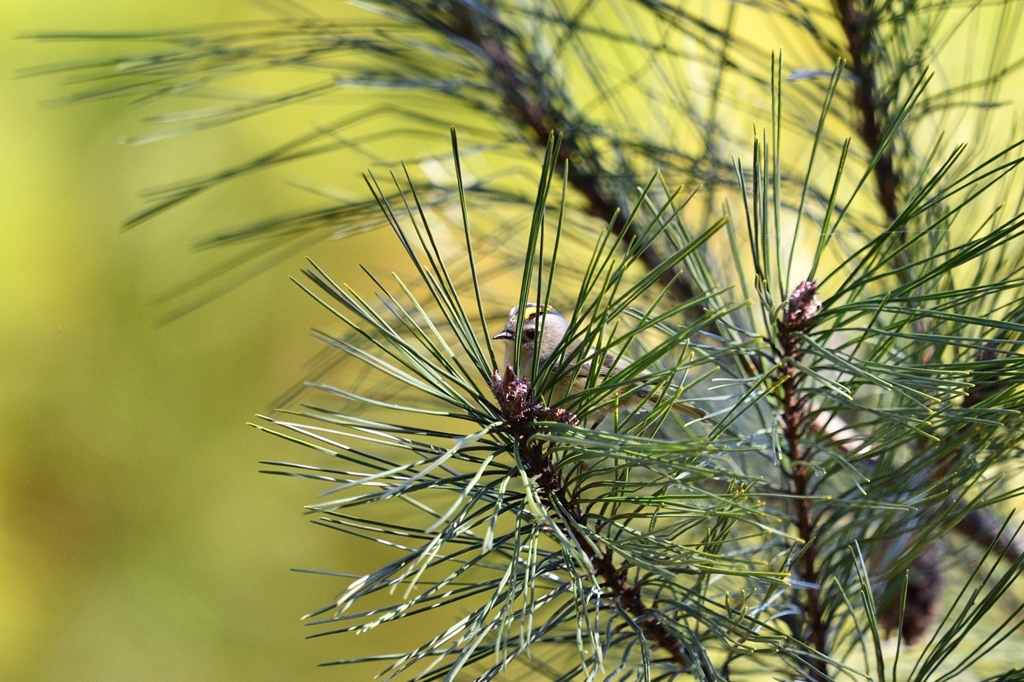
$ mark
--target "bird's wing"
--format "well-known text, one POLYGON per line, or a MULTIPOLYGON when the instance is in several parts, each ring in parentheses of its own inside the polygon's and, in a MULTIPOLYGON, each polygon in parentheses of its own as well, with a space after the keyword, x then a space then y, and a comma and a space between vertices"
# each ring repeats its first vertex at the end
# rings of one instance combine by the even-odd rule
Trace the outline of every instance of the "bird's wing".
MULTIPOLYGON (((673 400, 672 409, 686 416, 696 419, 703 419, 708 416, 708 412, 698 407, 692 405, 680 399, 673 400)), ((645 384, 636 389, 633 394, 639 400, 644 401, 652 397, 655 387, 645 384)), ((680 388, 674 384, 669 384, 654 397, 653 398, 657 400, 665 396, 672 396, 678 394, 680 388)))
MULTIPOLYGON (((621 358, 617 360, 617 355, 609 353, 603 353, 601 360, 601 370, 598 376, 603 382, 610 374, 615 375, 615 369, 625 367, 629 362, 621 358)), ((584 381, 588 379, 593 363, 595 353, 592 349, 588 354, 586 360, 581 364, 578 376, 578 380, 584 381)))
MULTIPOLYGON (((602 381, 628 365, 629 361, 610 353, 605 353, 602 357, 602 368, 599 377, 602 381)), ((633 397, 641 401, 645 401, 651 397, 655 387, 645 383, 650 380, 650 375, 645 372, 628 382, 627 386, 639 385, 632 393, 633 397)), ((702 419, 708 416, 707 411, 680 400, 674 400, 673 409, 686 416, 696 419, 702 419)), ((581 367, 578 377, 579 381, 586 381, 589 376, 594 354, 592 350, 587 360, 581 367)), ((663 395, 674 395, 679 391, 679 387, 673 384, 667 384, 655 399, 663 395)))

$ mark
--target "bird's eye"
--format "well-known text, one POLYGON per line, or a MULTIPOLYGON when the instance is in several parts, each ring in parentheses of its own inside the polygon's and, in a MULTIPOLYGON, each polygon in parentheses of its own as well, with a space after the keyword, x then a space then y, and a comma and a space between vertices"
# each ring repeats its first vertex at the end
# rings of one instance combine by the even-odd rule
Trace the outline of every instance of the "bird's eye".
POLYGON ((523 336, 527 339, 531 341, 535 340, 536 330, 532 329, 524 329, 523 332, 523 336))

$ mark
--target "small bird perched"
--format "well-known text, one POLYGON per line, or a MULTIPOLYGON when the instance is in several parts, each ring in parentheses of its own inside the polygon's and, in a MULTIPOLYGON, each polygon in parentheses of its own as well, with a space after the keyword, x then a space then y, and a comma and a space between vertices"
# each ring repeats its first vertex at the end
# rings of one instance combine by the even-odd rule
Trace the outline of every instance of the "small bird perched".
MULTIPOLYGON (((523 307, 521 341, 519 350, 520 372, 526 380, 532 383, 535 354, 539 352, 539 366, 545 366, 559 347, 569 328, 568 322, 555 308, 529 303, 523 307)), ((658 399, 663 395, 673 396, 678 392, 678 387, 672 385, 648 386, 646 372, 622 387, 623 395, 618 403, 619 407, 632 409, 643 403, 658 399), (660 389, 657 394, 653 394, 655 389, 660 389)), ((571 393, 577 393, 588 387, 591 368, 591 359, 586 359, 578 368, 570 367, 565 370, 565 375, 556 382, 552 397, 557 402, 571 393)), ((492 338, 505 342, 504 362, 506 366, 513 366, 515 354, 515 335, 520 315, 519 306, 511 308, 505 329, 492 338)), ((605 353, 596 384, 600 384, 619 373, 629 365, 628 361, 605 353)), ((691 418, 702 419, 708 415, 705 411, 680 401, 674 401, 673 409, 691 418)), ((569 357, 577 346, 578 341, 565 349, 564 356, 569 357)), ((602 417, 614 408, 609 407, 596 412, 602 417)))

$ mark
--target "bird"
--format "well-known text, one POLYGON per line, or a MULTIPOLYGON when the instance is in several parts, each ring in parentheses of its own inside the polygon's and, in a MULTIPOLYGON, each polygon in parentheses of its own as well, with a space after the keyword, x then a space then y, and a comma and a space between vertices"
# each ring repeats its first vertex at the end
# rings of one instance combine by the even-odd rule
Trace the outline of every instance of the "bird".
MULTIPOLYGON (((521 340, 519 352, 519 367, 524 379, 532 384, 535 353, 539 353, 539 366, 544 367, 559 349, 570 325, 562 314, 550 306, 529 303, 523 306, 521 340)), ((631 364, 628 360, 609 353, 604 354, 596 384, 590 383, 593 352, 577 366, 553 368, 564 373, 555 383, 551 399, 557 403, 570 395, 613 378, 631 364)), ((599 421, 618 407, 632 409, 649 402, 653 403, 665 395, 671 396, 678 395, 679 387, 663 382, 647 373, 643 373, 621 387, 620 399, 594 411, 599 421)), ((515 335, 520 316, 519 306, 515 306, 510 310, 505 328, 492 339, 504 342, 504 365, 510 367, 514 366, 515 350, 515 335)), ((690 418, 703 419, 708 416, 706 411, 676 399, 672 404, 673 409, 690 418)), ((559 357, 570 358, 580 342, 576 341, 566 347, 559 357)))

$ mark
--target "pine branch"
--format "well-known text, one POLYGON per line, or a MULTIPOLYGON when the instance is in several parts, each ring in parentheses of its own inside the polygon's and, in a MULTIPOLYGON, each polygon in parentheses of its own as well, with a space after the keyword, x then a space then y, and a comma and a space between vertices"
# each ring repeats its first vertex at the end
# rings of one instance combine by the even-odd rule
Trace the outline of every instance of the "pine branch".
MULTIPOLYGON (((631 211, 600 183, 606 173, 599 156, 579 132, 569 113, 558 106, 541 74, 533 74, 521 68, 508 49, 509 44, 516 44, 510 29, 461 3, 451 5, 452 24, 446 28, 459 41, 472 47, 477 55, 486 59, 493 83, 511 117, 539 148, 546 144, 552 130, 564 132, 557 160, 569 165, 568 178, 571 185, 586 199, 588 212, 609 224, 616 235, 633 231, 626 218, 631 211)), ((891 147, 883 150, 883 121, 877 77, 871 55, 873 35, 869 21, 851 0, 837 0, 837 10, 848 45, 851 72, 855 75, 855 102, 861 118, 859 132, 872 157, 877 157, 874 174, 878 189, 878 200, 890 222, 896 219, 898 179, 894 167, 891 147)), ((1000 539, 987 532, 1000 526, 982 510, 973 510, 953 529, 982 546, 1000 539)), ((691 300, 699 294, 690 277, 674 268, 668 268, 661 278, 680 301, 691 300)), ((821 624, 816 592, 808 591, 808 608, 815 648, 824 653, 825 626, 821 624)), ((651 271, 660 268, 665 259, 652 244, 643 250, 641 260, 651 271)), ((813 584, 815 549, 812 542, 803 555, 804 579, 813 584)), ((801 536, 806 543, 813 540, 807 509, 802 509, 801 536)), ((794 486, 806 493, 806 468, 800 463, 794 473, 794 486)), ((1024 543, 1015 541, 1001 556, 1012 562, 1024 549, 1024 543)), ((802 417, 794 405, 789 405, 793 426, 806 422, 806 406, 802 417)), ((786 433, 792 453, 803 454, 792 430, 786 433)), ((899 270, 897 274, 903 281, 910 276, 909 271, 899 270)), ((793 393, 786 400, 796 400, 793 393)))
POLYGON ((855 0, 835 0, 840 22, 846 38, 850 57, 849 68, 855 77, 855 102, 861 117, 859 132, 872 157, 877 157, 874 173, 878 188, 880 203, 890 221, 895 220, 898 214, 896 199, 897 193, 897 178, 894 168, 891 148, 882 150, 883 136, 881 122, 883 115, 880 105, 876 74, 872 58, 874 38, 870 23, 871 19, 858 9, 855 0))
MULTIPOLYGON (((779 371, 781 378, 782 429, 790 465, 788 474, 799 536, 803 544, 800 554, 799 572, 801 581, 805 584, 806 606, 801 631, 793 633, 805 640, 818 654, 828 655, 827 626, 819 599, 820 579, 816 565, 818 546, 812 509, 810 482, 811 473, 808 466, 812 459, 812 452, 803 444, 803 438, 809 427, 808 418, 810 399, 800 390, 804 375, 797 365, 803 355, 800 335, 807 331, 811 318, 820 306, 815 297, 817 285, 814 281, 799 284, 789 298, 778 325, 778 335, 782 356, 779 371)), ((828 679, 825 663, 822 659, 813 657, 808 675, 816 681, 828 679)))
POLYGON ((978 511, 971 511, 956 526, 956 530, 982 549, 994 548, 995 554, 1012 563, 1019 561, 1024 557, 1024 539, 1020 538, 1012 529, 997 521, 989 514, 982 513, 978 511))
POLYGON ((492 377, 492 390, 498 402, 509 433, 515 438, 527 476, 535 482, 540 498, 555 519, 560 519, 560 530, 583 550, 613 602, 632 616, 649 641, 665 650, 682 671, 693 672, 695 662, 706 680, 716 679, 715 672, 706 659, 688 648, 683 641, 666 627, 659 615, 644 602, 639 586, 632 585, 627 578, 627 566, 616 567, 614 551, 610 547, 600 548, 590 535, 582 531, 589 519, 577 499, 569 493, 567 484, 556 464, 549 456, 544 441, 538 438, 537 421, 553 421, 577 426, 581 422, 574 414, 564 409, 551 409, 532 401, 530 385, 516 376, 510 366, 502 376, 496 368, 492 377))
MULTIPOLYGON (((513 41, 511 31, 483 13, 471 11, 466 3, 454 2, 451 7, 452 26, 440 25, 461 44, 470 46, 476 54, 487 60, 491 78, 511 118, 529 133, 533 142, 539 147, 545 146, 553 130, 563 135, 558 155, 558 164, 568 164, 568 181, 587 200, 587 211, 610 226, 615 235, 638 236, 627 220, 632 211, 628 205, 618 199, 602 185, 602 179, 608 176, 599 155, 566 111, 559 107, 542 83, 542 73, 532 80, 519 66, 507 47, 513 41)), ((692 300, 700 294, 685 272, 676 268, 667 268, 659 280, 671 288, 680 301, 692 300)), ((664 265, 664 259, 652 243, 643 250, 640 260, 652 271, 664 265)))

